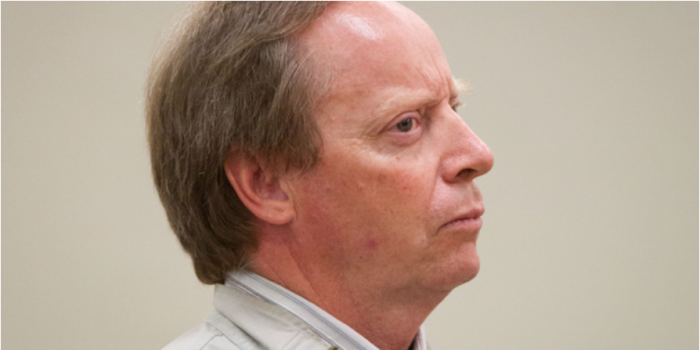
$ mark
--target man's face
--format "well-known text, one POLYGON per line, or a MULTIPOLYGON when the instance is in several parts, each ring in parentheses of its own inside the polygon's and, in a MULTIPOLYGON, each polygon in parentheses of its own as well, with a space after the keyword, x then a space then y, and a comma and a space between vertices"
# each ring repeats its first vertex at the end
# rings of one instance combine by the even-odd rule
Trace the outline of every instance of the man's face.
POLYGON ((333 73, 333 88, 328 98, 321 102, 316 111, 316 118, 323 136, 321 160, 315 168, 291 181, 289 190, 295 203, 296 215, 292 223, 300 253, 310 266, 306 272, 312 274, 319 269, 337 272, 336 278, 346 279, 350 285, 378 286, 386 291, 420 287, 432 290, 448 291, 474 277, 480 267, 475 243, 482 224, 480 216, 483 211, 481 194, 472 180, 492 168, 493 158, 487 146, 474 134, 453 109, 459 104, 449 68, 435 35, 420 18, 400 5, 392 3, 350 3, 333 5, 301 37, 321 69, 330 69, 333 73))

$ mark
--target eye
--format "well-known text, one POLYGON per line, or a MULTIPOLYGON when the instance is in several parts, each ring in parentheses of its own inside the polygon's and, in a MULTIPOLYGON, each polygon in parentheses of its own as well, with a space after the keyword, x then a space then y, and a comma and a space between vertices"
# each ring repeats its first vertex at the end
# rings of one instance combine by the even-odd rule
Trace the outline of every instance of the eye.
POLYGON ((401 132, 406 132, 410 131, 413 127, 413 118, 408 118, 399 122, 396 126, 397 129, 401 132))
POLYGON ((456 112, 457 112, 458 106, 459 108, 462 104, 459 102, 457 102, 451 106, 452 110, 456 112))

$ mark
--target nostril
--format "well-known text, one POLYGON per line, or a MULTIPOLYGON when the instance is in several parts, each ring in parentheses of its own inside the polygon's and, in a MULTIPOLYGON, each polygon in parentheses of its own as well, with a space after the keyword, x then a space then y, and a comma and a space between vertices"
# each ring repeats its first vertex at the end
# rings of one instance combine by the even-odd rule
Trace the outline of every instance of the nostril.
POLYGON ((475 170, 470 168, 466 168, 468 169, 463 169, 457 174, 456 178, 463 178, 467 179, 471 177, 472 177, 475 172, 475 170))

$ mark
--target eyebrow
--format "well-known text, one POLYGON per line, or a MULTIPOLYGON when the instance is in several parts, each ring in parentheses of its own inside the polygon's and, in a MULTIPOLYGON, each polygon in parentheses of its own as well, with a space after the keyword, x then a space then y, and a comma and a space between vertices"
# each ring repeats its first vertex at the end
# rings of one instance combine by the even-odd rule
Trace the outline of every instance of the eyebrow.
MULTIPOLYGON (((450 100, 456 100, 460 94, 466 93, 471 91, 471 89, 467 82, 457 78, 453 77, 450 81, 450 100)), ((405 101, 408 97, 405 95, 394 95, 392 99, 384 102, 375 115, 388 115, 394 113, 393 109, 398 105, 401 105, 400 101, 405 101)), ((413 101, 412 105, 421 106, 431 104, 439 100, 433 96, 428 95, 430 94, 423 95, 414 100, 415 95, 409 94, 412 98, 408 99, 413 101)))
POLYGON ((460 79, 453 76, 452 78, 451 91, 452 91, 451 96, 452 99, 456 99, 460 94, 471 92, 472 90, 468 83, 465 81, 460 79))

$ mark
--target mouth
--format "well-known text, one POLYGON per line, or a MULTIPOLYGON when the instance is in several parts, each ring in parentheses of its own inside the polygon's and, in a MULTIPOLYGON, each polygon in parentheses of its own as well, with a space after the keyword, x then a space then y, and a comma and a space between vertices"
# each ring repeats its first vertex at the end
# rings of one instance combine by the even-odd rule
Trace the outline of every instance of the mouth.
POLYGON ((480 229, 482 225, 482 221, 481 217, 484 212, 484 207, 476 207, 478 208, 473 208, 457 216, 450 221, 444 224, 441 228, 460 228, 476 230, 480 229))

